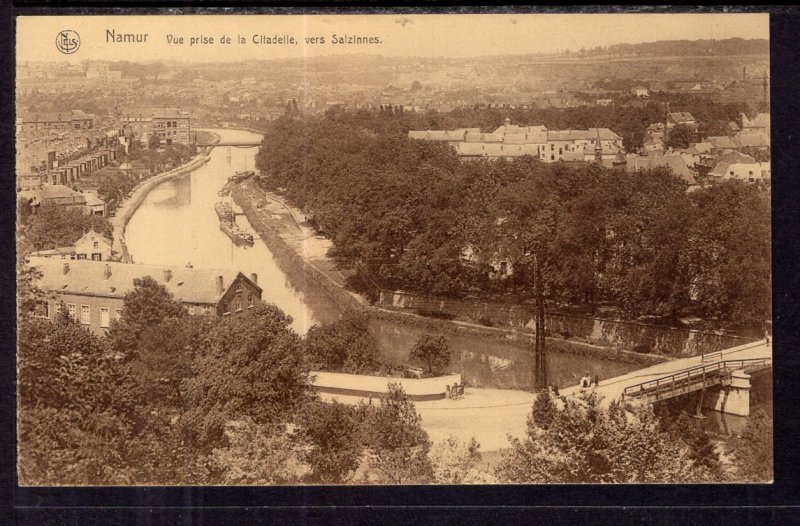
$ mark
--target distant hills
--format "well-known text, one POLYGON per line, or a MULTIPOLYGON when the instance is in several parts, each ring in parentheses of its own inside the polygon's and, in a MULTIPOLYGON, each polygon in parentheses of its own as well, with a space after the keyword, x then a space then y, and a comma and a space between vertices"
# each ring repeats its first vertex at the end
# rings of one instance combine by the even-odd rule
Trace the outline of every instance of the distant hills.
POLYGON ((720 40, 669 40, 632 44, 618 44, 607 46, 600 46, 587 49, 582 48, 579 54, 588 56, 592 55, 663 56, 688 56, 705 55, 714 56, 737 55, 754 55, 769 54, 769 41, 765 39, 753 39, 731 38, 720 40))

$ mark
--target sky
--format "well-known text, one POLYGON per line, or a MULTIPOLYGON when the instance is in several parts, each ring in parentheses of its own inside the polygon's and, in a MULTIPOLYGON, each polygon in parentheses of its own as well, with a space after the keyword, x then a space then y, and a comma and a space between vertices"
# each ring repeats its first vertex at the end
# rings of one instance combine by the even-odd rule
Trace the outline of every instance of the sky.
POLYGON ((738 14, 467 14, 421 15, 401 14, 379 15, 180 15, 120 16, 29 16, 17 18, 17 63, 36 60, 78 63, 87 60, 124 60, 128 61, 173 60, 204 62, 283 58, 359 53, 389 56, 464 57, 508 54, 545 53, 621 43, 631 43, 681 39, 769 38, 769 14, 738 14), (56 46, 56 35, 67 29, 78 32, 81 46, 74 53, 62 54, 56 46), (118 34, 147 34, 146 43, 109 42, 108 30, 118 34), (333 35, 339 37, 347 35, 378 38, 380 43, 333 44, 333 35), (270 38, 294 37, 296 44, 265 44, 252 42, 255 34, 270 38), (213 43, 191 45, 191 37, 215 39, 213 43), (324 37, 326 42, 307 43, 305 38, 324 37), (182 44, 169 43, 169 36, 185 39, 182 44), (230 45, 219 42, 224 35, 231 38, 230 45))

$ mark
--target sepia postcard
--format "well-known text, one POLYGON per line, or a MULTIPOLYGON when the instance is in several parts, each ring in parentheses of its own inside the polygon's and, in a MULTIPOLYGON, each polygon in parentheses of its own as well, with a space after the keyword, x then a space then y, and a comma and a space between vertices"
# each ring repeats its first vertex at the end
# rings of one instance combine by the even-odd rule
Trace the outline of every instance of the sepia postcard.
POLYGON ((180 14, 17 17, 15 89, 17 293, 17 480, 20 487, 538 484, 771 483, 773 475, 770 39, 768 14, 299 14, 289 15, 180 14))

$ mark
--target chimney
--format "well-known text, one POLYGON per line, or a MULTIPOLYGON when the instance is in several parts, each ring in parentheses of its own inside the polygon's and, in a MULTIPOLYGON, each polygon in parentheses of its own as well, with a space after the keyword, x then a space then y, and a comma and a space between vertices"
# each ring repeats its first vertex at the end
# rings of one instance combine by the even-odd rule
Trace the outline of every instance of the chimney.
POLYGON ((216 282, 217 286, 217 294, 220 295, 224 292, 223 281, 223 276, 219 275, 221 276, 217 276, 216 282))
POLYGON ((68 274, 70 269, 69 264, 68 262, 65 262, 63 266, 63 274, 68 274))
POLYGON ((170 269, 165 269, 164 272, 164 281, 165 283, 170 281, 172 277, 172 270, 170 269))
POLYGON ((258 283, 258 275, 255 273, 251 273, 250 276, 251 281, 257 285, 258 283))
POLYGON ((109 279, 112 273, 111 270, 110 264, 106 264, 104 270, 104 279, 109 279))

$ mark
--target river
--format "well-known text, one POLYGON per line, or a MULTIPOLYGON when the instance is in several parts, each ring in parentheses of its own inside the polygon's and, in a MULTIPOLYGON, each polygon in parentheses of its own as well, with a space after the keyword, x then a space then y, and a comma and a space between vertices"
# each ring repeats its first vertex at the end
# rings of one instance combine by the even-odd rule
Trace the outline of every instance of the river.
MULTIPOLYGON (((126 243, 135 263, 180 266, 191 263, 194 268, 235 269, 247 274, 256 273, 263 291, 263 299, 277 305, 293 319, 292 328, 303 335, 316 320, 311 309, 307 308, 303 293, 291 285, 264 244, 257 239, 253 247, 236 246, 221 229, 213 204, 227 198, 220 198, 217 193, 227 181, 228 177, 239 171, 254 169, 257 147, 247 148, 221 146, 213 149, 210 155, 210 161, 192 172, 158 185, 149 193, 131 219, 126 230, 126 243)), ((245 130, 213 130, 224 141, 260 141, 260 135, 245 130)), ((236 216, 236 222, 245 228, 252 231, 245 216, 236 216)))
MULTIPOLYGON (((221 146, 212 150, 209 162, 194 171, 158 185, 148 194, 129 222, 126 232, 128 250, 136 263, 179 266, 191 263, 195 268, 236 269, 248 275, 256 272, 265 301, 275 304, 293 318, 292 328, 300 334, 305 334, 310 326, 319 321, 325 322, 338 318, 340 309, 324 299, 325 295, 307 290, 311 283, 291 283, 263 242, 257 239, 253 247, 236 247, 221 230, 213 205, 221 199, 217 192, 235 172, 254 169, 257 148, 245 148, 221 146)), ((465 379, 473 386, 515 388, 530 388, 532 380, 532 354, 527 346, 513 342, 489 341, 458 335, 448 335, 454 353, 449 369, 464 373, 465 379)), ((632 364, 561 352, 549 352, 548 367, 551 380, 561 387, 575 384, 585 371, 605 379, 625 373, 640 367, 632 364)), ((424 327, 398 323, 387 320, 372 320, 370 327, 380 346, 384 359, 404 363, 417 337, 428 331, 424 327)), ((241 130, 214 129, 223 141, 258 141, 261 135, 241 130)), ((237 223, 250 230, 250 224, 244 216, 237 216, 237 223)))

